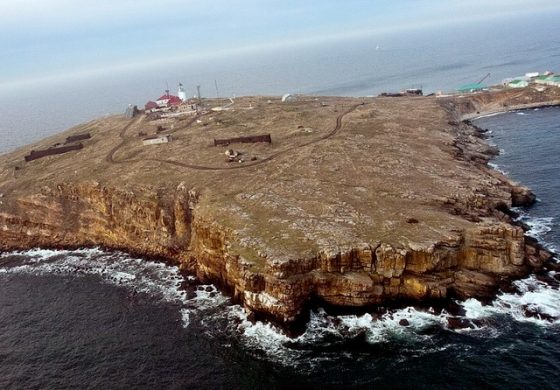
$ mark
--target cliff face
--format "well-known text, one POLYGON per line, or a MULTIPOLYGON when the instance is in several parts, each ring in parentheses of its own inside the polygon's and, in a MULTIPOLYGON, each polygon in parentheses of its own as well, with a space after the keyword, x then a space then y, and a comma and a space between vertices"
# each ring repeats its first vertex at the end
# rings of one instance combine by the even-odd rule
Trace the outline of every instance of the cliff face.
POLYGON ((397 247, 381 242, 367 243, 345 251, 321 252, 312 257, 277 263, 268 261, 261 270, 230 249, 237 235, 232 231, 198 213, 197 206, 200 195, 183 184, 163 195, 145 188, 129 191, 105 187, 94 181, 75 184, 63 183, 54 188, 43 188, 41 193, 18 199, 14 213, 0 213, 0 241, 2 250, 36 247, 68 247, 97 245, 170 259, 200 278, 227 286, 248 309, 268 314, 283 322, 293 321, 307 301, 317 297, 330 304, 355 307, 382 304, 401 299, 445 298, 451 295, 463 297, 488 297, 494 292, 499 279, 524 275, 529 269, 541 266, 549 257, 548 253, 526 247, 522 228, 503 222, 481 222, 445 242, 436 242, 427 247, 397 247))
MULTIPOLYGON (((91 125, 92 138, 78 154, 55 156, 21 165, 25 149, 0 157, 0 250, 52 247, 102 246, 168 259, 200 278, 223 286, 248 309, 287 323, 294 321, 307 302, 317 299, 336 306, 357 307, 388 304, 394 301, 434 299, 452 297, 491 297, 501 283, 541 267, 551 255, 524 236, 522 228, 513 224, 508 208, 534 202, 533 193, 486 166, 496 151, 483 141, 481 130, 458 121, 466 112, 466 104, 426 98, 376 99, 369 101, 342 98, 302 99, 296 104, 272 104, 260 98, 236 103, 244 109, 220 113, 173 127, 175 142, 144 148, 136 133, 145 135, 154 125, 146 119, 105 119, 91 125), (255 133, 265 127, 272 133, 272 145, 245 145, 240 152, 248 162, 225 162, 222 150, 209 145, 208 134, 232 137, 255 133)), ((476 102, 473 109, 482 109, 485 102, 476 102)))

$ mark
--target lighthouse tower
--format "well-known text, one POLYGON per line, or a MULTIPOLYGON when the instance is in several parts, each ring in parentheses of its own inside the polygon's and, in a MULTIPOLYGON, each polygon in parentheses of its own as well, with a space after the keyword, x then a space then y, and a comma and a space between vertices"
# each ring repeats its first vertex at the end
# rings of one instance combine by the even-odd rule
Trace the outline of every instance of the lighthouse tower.
POLYGON ((183 89, 183 85, 180 83, 179 82, 178 89, 178 97, 182 100, 180 101, 186 102, 187 100, 187 96, 185 90, 183 89))

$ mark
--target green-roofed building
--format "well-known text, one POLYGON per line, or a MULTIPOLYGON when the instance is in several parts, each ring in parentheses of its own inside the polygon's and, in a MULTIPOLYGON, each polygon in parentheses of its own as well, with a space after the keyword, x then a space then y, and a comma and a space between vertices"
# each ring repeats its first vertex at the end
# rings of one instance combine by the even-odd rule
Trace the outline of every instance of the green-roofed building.
POLYGON ((547 76, 540 76, 535 79, 535 83, 540 84, 555 86, 560 86, 560 75, 551 75, 547 76))
POLYGON ((470 84, 463 85, 457 88, 457 91, 463 93, 473 92, 480 91, 488 87, 480 83, 472 83, 470 84))
POLYGON ((507 84, 511 88, 523 88, 528 86, 529 84, 529 82, 525 80, 520 80, 518 79, 514 80, 513 80, 507 84))

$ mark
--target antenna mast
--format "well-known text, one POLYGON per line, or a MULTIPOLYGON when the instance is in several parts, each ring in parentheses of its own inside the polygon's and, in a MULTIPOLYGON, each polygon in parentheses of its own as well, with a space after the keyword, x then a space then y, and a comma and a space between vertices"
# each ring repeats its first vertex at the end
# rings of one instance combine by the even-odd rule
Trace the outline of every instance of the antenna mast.
POLYGON ((215 78, 214 82, 216 91, 217 98, 219 98, 220 97, 219 92, 217 81, 215 78))

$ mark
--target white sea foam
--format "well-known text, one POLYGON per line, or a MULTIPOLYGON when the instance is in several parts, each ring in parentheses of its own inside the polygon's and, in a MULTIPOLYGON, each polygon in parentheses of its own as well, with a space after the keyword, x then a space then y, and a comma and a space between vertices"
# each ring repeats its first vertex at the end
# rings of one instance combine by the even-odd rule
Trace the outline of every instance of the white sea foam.
POLYGON ((127 287, 135 293, 146 293, 165 302, 179 304, 183 327, 187 328, 196 324, 209 337, 226 334, 240 341, 258 356, 287 365, 299 364, 303 361, 309 364, 317 363, 317 359, 301 359, 312 352, 317 345, 342 344, 356 338, 374 344, 396 341, 413 349, 415 354, 437 352, 429 341, 436 332, 432 331, 439 328, 476 337, 494 337, 499 334, 501 326, 494 317, 507 316, 516 321, 533 323, 540 326, 555 326, 560 324, 560 293, 558 289, 532 277, 514 283, 518 293, 501 293, 491 305, 484 305, 474 298, 460 303, 465 311, 464 317, 459 317, 466 325, 457 330, 449 326, 451 315, 444 310, 440 312, 409 307, 390 311, 378 316, 367 313, 362 315, 331 315, 320 309, 312 312, 305 331, 298 337, 290 338, 281 329, 270 323, 251 321, 242 307, 234 304, 213 285, 196 285, 193 276, 183 277, 177 267, 142 259, 132 258, 123 253, 105 252, 99 249, 74 251, 52 251, 38 250, 8 253, 0 256, 0 264, 6 264, 10 256, 15 257, 14 264, 0 266, 0 274, 28 274, 97 275, 106 282, 127 287), (190 294, 182 288, 189 285, 190 294))
POLYGON ((29 251, 4 253, 0 257, 0 261, 13 257, 22 256, 20 260, 11 265, 0 267, 0 271, 4 274, 21 274, 44 275, 52 274, 80 276, 97 275, 105 282, 130 288, 133 293, 145 293, 163 301, 180 303, 185 301, 186 292, 180 287, 184 280, 177 267, 142 259, 130 257, 126 254, 118 252, 105 252, 99 249, 84 249, 71 251, 34 249, 29 251))
POLYGON ((501 167, 494 163, 490 162, 488 162, 488 166, 489 166, 495 170, 505 175, 509 174, 506 172, 508 171, 503 170, 501 167))
POLYGON ((521 216, 520 220, 524 223, 530 228, 525 234, 539 240, 543 240, 547 233, 551 231, 554 224, 554 217, 541 217, 541 218, 526 216, 521 216))
POLYGON ((405 339, 412 340, 420 337, 418 332, 437 325, 441 326, 446 322, 446 318, 448 314, 444 311, 438 315, 428 311, 421 311, 412 307, 391 311, 382 315, 379 319, 374 319, 369 313, 361 316, 341 316, 342 325, 351 333, 366 331, 366 339, 371 343, 375 343, 385 341, 389 338, 405 339), (401 322, 405 324, 401 326, 401 322))
POLYGON ((525 232, 525 235, 535 238, 547 249, 552 252, 557 253, 559 252, 555 244, 552 244, 546 241, 547 234, 553 230, 556 224, 555 217, 534 217, 528 214, 521 208, 512 208, 513 211, 519 214, 517 221, 521 222, 528 226, 529 230, 525 232))
POLYGON ((513 293, 502 293, 489 305, 484 305, 476 299, 471 298, 461 303, 466 312, 465 317, 471 319, 483 319, 498 315, 506 315, 519 322, 530 322, 541 326, 560 325, 560 293, 559 289, 544 282, 540 281, 534 276, 530 277, 513 283, 519 292, 513 293))

